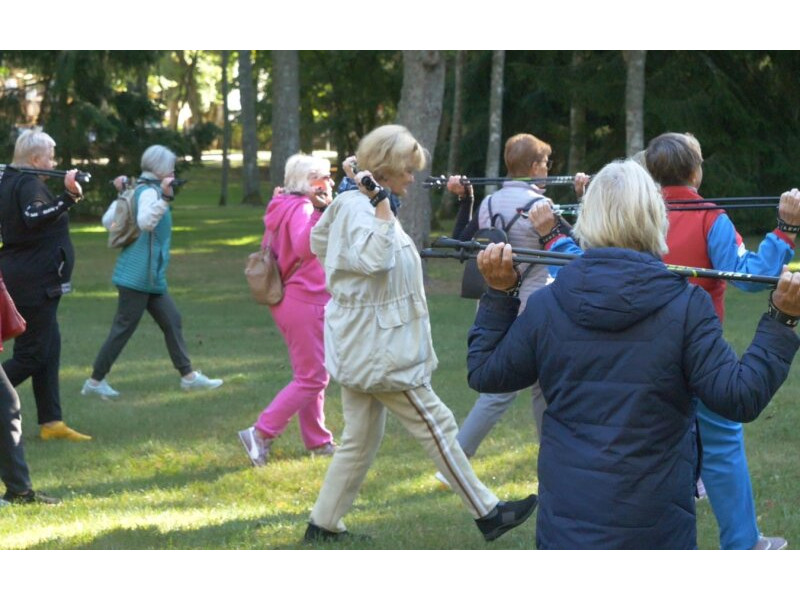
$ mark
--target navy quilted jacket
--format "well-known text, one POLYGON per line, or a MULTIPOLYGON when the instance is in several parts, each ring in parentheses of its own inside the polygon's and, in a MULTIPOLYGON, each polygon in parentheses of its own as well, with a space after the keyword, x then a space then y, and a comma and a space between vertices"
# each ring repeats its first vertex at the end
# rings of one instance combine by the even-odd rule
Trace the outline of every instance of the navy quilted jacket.
POLYGON ((538 379, 547 400, 539 458, 539 511, 537 521, 537 546, 541 548, 677 548, 696 548, 694 489, 697 465, 694 394, 719 414, 736 421, 751 421, 761 412, 786 377, 800 341, 793 330, 766 317, 762 318, 752 343, 740 361, 725 341, 708 294, 667 269, 655 256, 626 249, 608 248, 591 250, 562 269, 554 283, 530 296, 526 310, 515 320, 519 301, 490 294, 484 296, 469 338, 469 385, 480 392, 506 392, 525 388, 538 379))

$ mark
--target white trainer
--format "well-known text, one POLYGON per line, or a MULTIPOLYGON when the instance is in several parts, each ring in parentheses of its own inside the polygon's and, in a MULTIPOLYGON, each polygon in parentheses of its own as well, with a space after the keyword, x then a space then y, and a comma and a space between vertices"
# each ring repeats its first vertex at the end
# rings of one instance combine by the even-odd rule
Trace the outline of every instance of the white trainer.
POLYGON ((256 435, 254 426, 240 431, 239 430, 238 435, 254 467, 260 467, 266 464, 270 452, 271 441, 263 440, 260 436, 256 435))
POLYGON ((97 385, 92 384, 91 379, 87 379, 83 385, 81 392, 82 395, 96 394, 100 396, 103 400, 107 400, 111 398, 114 398, 120 395, 118 391, 114 390, 105 379, 101 380, 97 385))
POLYGON ((206 389, 214 389, 220 387, 223 383, 223 379, 211 379, 206 376, 200 371, 193 371, 194 379, 188 380, 184 377, 181 378, 181 389, 188 391, 206 389))

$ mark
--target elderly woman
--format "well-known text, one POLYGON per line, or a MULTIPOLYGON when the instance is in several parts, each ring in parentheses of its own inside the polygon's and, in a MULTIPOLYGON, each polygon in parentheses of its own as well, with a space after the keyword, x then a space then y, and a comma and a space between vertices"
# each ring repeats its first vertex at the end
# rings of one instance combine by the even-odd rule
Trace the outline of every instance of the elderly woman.
POLYGON ((524 388, 538 379, 547 400, 538 466, 540 505, 537 524, 538 548, 646 549, 690 549, 696 547, 694 488, 699 466, 695 422, 697 395, 713 410, 735 421, 749 421, 757 417, 783 382, 800 342, 793 329, 800 311, 800 275, 784 271, 749 348, 740 361, 722 337, 721 327, 707 292, 666 269, 659 257, 666 252, 666 209, 655 183, 643 168, 632 161, 609 164, 595 176, 585 195, 575 231, 586 254, 561 269, 554 283, 533 295, 527 309, 517 318, 518 299, 514 298, 518 276, 512 265, 511 246, 491 244, 477 259, 491 290, 483 298, 470 335, 468 363, 470 385, 480 391, 501 392, 524 388))
POLYGON ((3 243, 0 249, 0 269, 10 294, 27 324, 27 330, 15 340, 12 358, 2 364, 11 386, 16 387, 31 377, 41 438, 45 440, 58 439, 85 441, 92 438, 68 427, 63 420, 59 387, 61 341, 57 312, 62 295, 71 291, 71 276, 74 264, 74 249, 70 238, 68 212, 82 197, 81 187, 75 180, 76 170, 69 170, 64 177, 65 191, 58 197, 53 196, 40 176, 25 172, 26 169, 53 170, 55 141, 43 131, 31 129, 23 132, 16 141, 13 162, 3 173, 0 185, 0 225, 3 243))
POLYGON ((283 190, 271 199, 264 217, 265 230, 263 246, 269 246, 276 255, 284 287, 284 299, 269 309, 287 345, 293 373, 293 380, 277 394, 252 427, 238 433, 253 466, 263 466, 266 462, 273 442, 285 429, 294 415, 298 415, 301 436, 307 449, 314 455, 332 455, 335 449, 331 432, 325 427, 324 400, 329 377, 324 365, 325 358, 323 340, 324 307, 330 297, 325 288, 325 273, 310 248, 310 232, 332 200, 332 186, 329 160, 296 153, 286 161, 283 190))
POLYGON ((433 349, 420 258, 413 243, 393 214, 388 197, 390 192, 402 197, 413 180, 413 172, 425 165, 425 151, 405 128, 398 125, 386 125, 373 130, 360 141, 356 156, 361 171, 355 176, 360 188, 340 194, 311 232, 311 249, 322 261, 331 298, 325 309, 325 362, 330 373, 340 384, 345 426, 341 446, 332 459, 305 533, 305 541, 340 540, 349 534, 341 518, 348 512, 375 457, 383 435, 387 408, 423 447, 467 507, 488 542, 525 521, 536 507, 536 495, 514 502, 501 502, 478 480, 456 439, 457 427, 452 414, 431 388, 431 375, 438 362, 433 349))
MULTIPOLYGON (((518 179, 535 179, 546 178, 552 165, 552 149, 550 145, 529 133, 522 133, 511 136, 506 142, 504 148, 504 161, 508 177, 518 180, 505 181, 499 190, 483 199, 478 210, 477 219, 472 217, 473 195, 472 185, 464 182, 460 176, 451 176, 448 181, 448 190, 459 196, 459 211, 453 233, 454 238, 465 240, 471 239, 479 229, 493 227, 505 230, 510 245, 529 248, 540 248, 540 237, 530 221, 521 217, 517 209, 523 208, 527 210, 540 200, 546 200, 544 188, 518 179)), ((483 440, 518 396, 518 391, 501 394, 480 394, 470 412, 460 427, 457 440, 468 457, 474 456, 483 440)), ((520 293, 520 310, 524 310, 529 296, 548 282, 547 266, 532 264, 523 269, 520 293)), ((541 423, 546 401, 537 382, 531 388, 532 411, 538 435, 541 439, 541 423)), ((580 172, 575 177, 575 192, 582 196, 588 178, 580 172)), ((435 473, 439 482, 446 483, 441 473, 435 473)))
MULTIPOLYGON (((177 156, 169 149, 160 145, 153 145, 146 149, 141 158, 142 173, 138 179, 134 200, 137 223, 142 232, 135 241, 121 250, 113 272, 112 281, 118 290, 118 305, 109 334, 95 359, 91 377, 84 382, 82 395, 95 394, 105 399, 120 395, 105 379, 116 360, 135 331, 145 310, 152 316, 163 333, 168 352, 174 367, 180 374, 180 388, 186 391, 217 388, 224 382, 220 379, 212 379, 193 369, 182 332, 181 316, 167 289, 166 273, 169 262, 172 231, 172 216, 170 202, 174 199, 172 184, 177 156)), ((102 218, 103 225, 109 229, 116 211, 113 202, 102 218)), ((120 177, 114 181, 119 189, 124 178, 120 177)))

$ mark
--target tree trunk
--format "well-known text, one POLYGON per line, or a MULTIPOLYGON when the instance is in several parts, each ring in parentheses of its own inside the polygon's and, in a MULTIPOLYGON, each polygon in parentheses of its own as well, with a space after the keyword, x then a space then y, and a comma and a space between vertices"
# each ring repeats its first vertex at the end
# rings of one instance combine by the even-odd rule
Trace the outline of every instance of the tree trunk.
POLYGON ((622 51, 627 67, 625 107, 626 115, 626 152, 629 157, 644 149, 644 108, 645 86, 645 68, 646 50, 641 50, 622 51))
POLYGON ((262 201, 260 192, 257 156, 258 149, 256 109, 256 97, 250 52, 249 50, 239 50, 239 84, 241 100, 242 141, 243 161, 243 204, 261 205, 262 201))
POLYGON ((285 163, 288 158, 300 150, 299 54, 297 50, 272 50, 273 63, 272 72, 273 81, 272 144, 270 166, 270 177, 273 187, 283 185, 285 163))
MULTIPOLYGON (((463 74, 465 59, 465 51, 459 50, 455 52, 454 69, 454 87, 448 157, 446 171, 447 175, 455 174, 459 164, 459 155, 463 116, 463 74)), ((444 191, 442 198, 442 202, 439 214, 441 218, 446 218, 454 213, 453 207, 454 199, 451 193, 444 191)))
MULTIPOLYGON (((486 167, 485 171, 486 177, 498 177, 502 142, 502 123, 503 83, 505 50, 494 50, 492 56, 489 119, 489 132, 487 150, 486 167)), ((493 193, 495 186, 488 186, 485 190, 487 194, 493 193)))
POLYGON ((223 101, 223 125, 222 158, 221 189, 219 203, 220 206, 226 206, 228 197, 228 182, 230 167, 230 163, 228 154, 231 142, 231 128, 228 101, 229 90, 228 79, 228 67, 230 55, 230 51, 224 49, 221 53, 221 93, 223 101))
POLYGON ((426 148, 430 154, 427 166, 420 172, 415 174, 415 182, 409 188, 408 195, 399 212, 399 216, 404 228, 420 250, 427 242, 430 231, 431 209, 429 192, 421 184, 431 171, 430 163, 434 154, 439 126, 442 114, 445 78, 445 61, 440 51, 403 51, 403 79, 400 101, 398 107, 398 122, 406 126, 422 146, 426 148))
POLYGON ((572 79, 572 87, 570 111, 570 142, 567 173, 574 174, 585 169, 586 147, 586 105, 581 93, 579 71, 584 59, 584 51, 573 51, 571 59, 572 79))

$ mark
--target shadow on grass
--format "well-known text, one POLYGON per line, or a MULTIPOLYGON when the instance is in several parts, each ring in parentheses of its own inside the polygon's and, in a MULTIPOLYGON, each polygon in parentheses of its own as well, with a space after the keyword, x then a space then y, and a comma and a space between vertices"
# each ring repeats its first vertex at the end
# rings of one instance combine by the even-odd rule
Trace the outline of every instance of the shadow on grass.
MULTIPOLYGON (((199 482, 212 483, 225 476, 242 471, 241 465, 220 465, 203 469, 190 469, 173 473, 158 472, 148 476, 128 479, 116 479, 112 482, 106 482, 86 485, 81 483, 79 490, 65 485, 59 486, 48 486, 48 492, 56 497, 68 498, 68 494, 78 492, 73 498, 79 498, 84 495, 96 497, 110 497, 124 493, 145 493, 149 491, 156 490, 161 492, 180 489, 199 482)), ((175 505, 182 505, 178 501, 175 505)))

